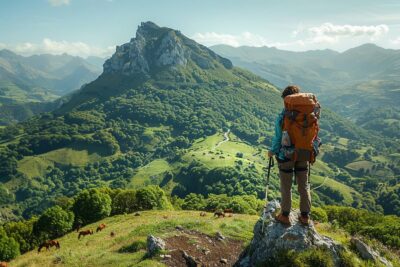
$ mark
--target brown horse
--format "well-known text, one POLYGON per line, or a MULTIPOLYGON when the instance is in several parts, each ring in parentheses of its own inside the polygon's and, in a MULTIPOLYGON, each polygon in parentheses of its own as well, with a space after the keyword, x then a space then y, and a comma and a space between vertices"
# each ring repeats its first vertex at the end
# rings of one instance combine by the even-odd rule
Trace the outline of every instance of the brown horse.
POLYGON ((41 250, 41 249, 45 247, 47 252, 50 248, 54 246, 57 248, 55 249, 60 249, 60 245, 58 241, 56 240, 48 240, 50 241, 46 241, 39 245, 38 250, 38 254, 41 250))
POLYGON ((8 263, 3 261, 1 262, 0 263, 0 267, 8 267, 8 263))
POLYGON ((103 224, 101 224, 97 227, 96 232, 103 231, 101 230, 105 229, 106 225, 102 223, 103 224))
POLYGON ((92 235, 93 233, 93 231, 91 230, 82 230, 84 231, 80 231, 78 237, 79 240, 81 236, 92 235))
POLYGON ((229 213, 233 214, 233 209, 227 208, 228 209, 224 209, 224 213, 229 213))

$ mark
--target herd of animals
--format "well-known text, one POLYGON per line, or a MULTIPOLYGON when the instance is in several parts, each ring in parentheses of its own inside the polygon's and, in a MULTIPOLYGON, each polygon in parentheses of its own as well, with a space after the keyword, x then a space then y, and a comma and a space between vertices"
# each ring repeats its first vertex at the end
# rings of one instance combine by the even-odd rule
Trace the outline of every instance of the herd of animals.
MULTIPOLYGON (((46 248, 46 252, 50 250, 50 248, 55 247, 56 249, 60 249, 60 244, 58 240, 47 240, 39 245, 38 249, 38 253, 40 253, 43 248, 46 248)), ((233 210, 231 209, 226 209, 222 210, 216 210, 214 213, 214 217, 221 218, 228 217, 232 217, 233 215, 233 210)), ((76 231, 78 234, 78 239, 87 235, 93 235, 94 231, 89 229, 87 230, 79 230, 81 229, 81 225, 76 226, 76 231)), ((106 224, 102 223, 96 228, 96 233, 101 231, 105 229, 106 228, 106 224)), ((6 262, 0 262, 0 267, 8 267, 8 263, 6 262)), ((201 212, 199 216, 203 217, 207 216, 207 212, 201 212)), ((115 237, 115 232, 111 231, 110 233, 110 237, 115 237)), ((135 212, 134 216, 140 216, 140 214, 135 212)), ((163 216, 164 220, 168 218, 168 216, 163 216)))

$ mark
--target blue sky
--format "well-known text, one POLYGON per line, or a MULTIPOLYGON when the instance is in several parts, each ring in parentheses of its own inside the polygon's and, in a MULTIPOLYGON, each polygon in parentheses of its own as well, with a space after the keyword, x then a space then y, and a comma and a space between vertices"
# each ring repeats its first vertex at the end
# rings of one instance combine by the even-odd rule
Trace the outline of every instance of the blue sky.
POLYGON ((346 1, 306 0, 281 1, 271 0, 118 0, 1 0, 0 5, 0 48, 6 48, 25 55, 41 53, 59 54, 64 52, 85 57, 90 55, 107 56, 113 52, 116 45, 124 43, 134 36, 138 25, 143 21, 152 21, 162 26, 178 29, 187 36, 206 45, 223 43, 235 46, 245 45, 254 46, 275 46, 282 49, 299 51, 328 48, 340 51, 368 42, 372 42, 386 48, 400 49, 400 1, 396 0, 381 1, 361 0, 346 1))

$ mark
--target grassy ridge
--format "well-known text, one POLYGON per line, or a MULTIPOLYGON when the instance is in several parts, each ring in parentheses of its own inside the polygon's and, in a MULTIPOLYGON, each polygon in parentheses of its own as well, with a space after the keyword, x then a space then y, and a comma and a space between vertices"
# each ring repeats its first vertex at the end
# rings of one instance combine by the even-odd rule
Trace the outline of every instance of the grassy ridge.
POLYGON ((123 253, 119 252, 120 249, 131 244, 135 241, 141 240, 144 241, 148 234, 152 234, 163 237, 174 236, 177 232, 174 227, 180 225, 187 229, 197 230, 212 235, 219 231, 226 236, 248 242, 252 236, 253 225, 257 220, 259 216, 243 215, 236 215, 230 218, 220 219, 213 218, 209 212, 206 217, 200 217, 198 211, 147 211, 141 213, 141 217, 130 214, 110 217, 94 224, 88 225, 83 229, 95 229, 99 223, 105 223, 107 226, 105 230, 91 236, 87 236, 78 241, 77 233, 73 232, 59 239, 62 248, 58 251, 53 249, 49 252, 43 252, 39 254, 35 251, 29 252, 17 258, 10 263, 11 266, 30 266, 34 267, 57 266, 54 262, 58 260, 66 266, 162 266, 156 261, 149 259, 144 259, 145 251, 141 250, 133 253, 123 253), (110 235, 111 230, 115 232, 116 236, 112 239, 110 235))

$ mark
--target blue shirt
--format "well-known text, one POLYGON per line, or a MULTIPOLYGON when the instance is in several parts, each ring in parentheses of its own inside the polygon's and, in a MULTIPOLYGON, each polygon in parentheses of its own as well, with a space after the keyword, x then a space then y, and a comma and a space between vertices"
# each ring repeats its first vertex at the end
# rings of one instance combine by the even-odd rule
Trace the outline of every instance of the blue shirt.
POLYGON ((284 116, 284 108, 281 113, 279 113, 275 121, 275 133, 273 138, 272 141, 271 151, 280 159, 283 160, 287 160, 283 151, 281 151, 282 129, 282 127, 284 116))

